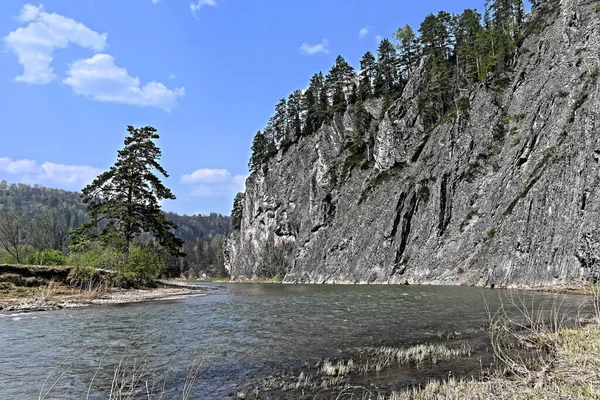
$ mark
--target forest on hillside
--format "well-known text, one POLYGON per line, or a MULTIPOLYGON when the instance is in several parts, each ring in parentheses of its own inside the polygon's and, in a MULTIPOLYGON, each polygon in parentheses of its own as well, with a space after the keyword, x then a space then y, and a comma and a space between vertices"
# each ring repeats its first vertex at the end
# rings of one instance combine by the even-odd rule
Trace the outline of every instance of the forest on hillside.
MULTIPOLYGON (((69 244, 69 233, 88 221, 86 206, 82 201, 79 193, 39 186, 14 183, 10 184, 3 180, 0 184, 0 234, 5 236, 9 233, 4 228, 13 226, 20 229, 12 229, 17 233, 14 239, 18 241, 12 248, 20 249, 16 255, 14 250, 8 251, 4 246, 0 246, 0 263, 20 262, 34 264, 60 263, 68 252, 69 244), (47 252, 55 249, 54 253, 47 252)), ((186 257, 168 257, 168 274, 176 276, 201 276, 205 274, 209 276, 225 276, 223 254, 224 240, 230 226, 230 218, 216 213, 208 215, 183 215, 167 212, 165 217, 179 226, 174 235, 184 241, 182 251, 186 257)))

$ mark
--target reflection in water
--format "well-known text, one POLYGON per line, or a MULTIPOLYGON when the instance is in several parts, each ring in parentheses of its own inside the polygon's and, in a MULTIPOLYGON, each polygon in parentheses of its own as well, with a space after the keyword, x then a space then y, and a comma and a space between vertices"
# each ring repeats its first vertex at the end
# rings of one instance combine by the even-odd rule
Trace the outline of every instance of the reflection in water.
MULTIPOLYGON (((387 345, 403 346, 438 340, 442 332, 481 332, 478 340, 486 336, 482 329, 487 317, 483 299, 493 311, 498 307, 500 291, 459 287, 262 285, 239 284, 235 285, 217 285, 221 288, 207 296, 181 300, 15 315, 0 315, 0 399, 22 399, 37 398, 44 381, 62 361, 71 360, 63 365, 72 367, 46 399, 84 399, 89 385, 97 370, 92 399, 103 399, 102 392, 110 383, 115 365, 126 355, 127 362, 146 362, 151 371, 169 371, 166 398, 176 398, 194 355, 200 353, 205 362, 195 390, 206 398, 225 398, 245 382, 327 358, 337 358, 352 353, 357 347, 387 345)), ((576 308, 582 299, 574 296, 567 299, 566 307, 576 308)), ((553 295, 536 293, 536 299, 541 300, 553 295)), ((527 301, 534 295, 526 293, 527 301)))

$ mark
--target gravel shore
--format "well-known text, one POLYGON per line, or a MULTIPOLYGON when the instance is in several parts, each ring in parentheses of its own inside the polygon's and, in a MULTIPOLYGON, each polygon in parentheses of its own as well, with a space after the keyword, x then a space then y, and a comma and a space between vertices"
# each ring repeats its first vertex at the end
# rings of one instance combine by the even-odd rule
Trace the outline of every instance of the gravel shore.
POLYGON ((26 312, 45 311, 92 306, 94 305, 135 303, 158 300, 169 300, 190 297, 205 296, 209 288, 170 282, 161 282, 161 287, 148 289, 111 289, 102 293, 84 291, 77 293, 64 294, 46 293, 42 292, 31 296, 0 299, 0 312, 26 312))

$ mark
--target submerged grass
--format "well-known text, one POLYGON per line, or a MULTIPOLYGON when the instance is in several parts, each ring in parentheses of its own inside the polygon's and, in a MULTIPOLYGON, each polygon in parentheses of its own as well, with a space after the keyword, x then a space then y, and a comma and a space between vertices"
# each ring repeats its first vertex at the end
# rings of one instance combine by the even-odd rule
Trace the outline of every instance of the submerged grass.
POLYGON ((318 363, 316 367, 301 371, 298 376, 273 376, 263 380, 260 391, 279 391, 286 392, 290 391, 321 390, 336 388, 341 386, 348 385, 352 377, 365 376, 395 367, 408 366, 419 366, 427 362, 435 364, 438 362, 455 359, 470 355, 471 349, 465 341, 459 347, 450 347, 443 344, 420 344, 415 346, 403 348, 389 347, 378 347, 362 348, 357 351, 358 355, 355 359, 333 361, 328 359, 318 363))

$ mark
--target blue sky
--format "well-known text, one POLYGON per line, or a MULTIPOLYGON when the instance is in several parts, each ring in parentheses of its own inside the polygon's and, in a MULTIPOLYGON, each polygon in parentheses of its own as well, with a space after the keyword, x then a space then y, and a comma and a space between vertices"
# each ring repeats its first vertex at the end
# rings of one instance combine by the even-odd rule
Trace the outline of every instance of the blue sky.
POLYGON ((277 101, 294 90, 305 88, 312 74, 321 70, 326 73, 340 53, 355 67, 366 50, 374 52, 381 37, 390 37, 398 27, 408 23, 416 28, 428 13, 442 10, 460 12, 466 8, 482 9, 483 0, 462 0, 450 3, 439 0, 412 2, 392 0, 101 0, 47 0, 41 3, 12 0, 2 0, 0 6, 0 101, 2 127, 0 150, 0 180, 79 190, 116 161, 116 151, 122 147, 127 125, 156 127, 161 135, 162 163, 171 176, 165 181, 179 199, 163 204, 166 210, 187 214, 214 212, 229 214, 234 194, 243 189, 252 138, 266 124, 277 101))

